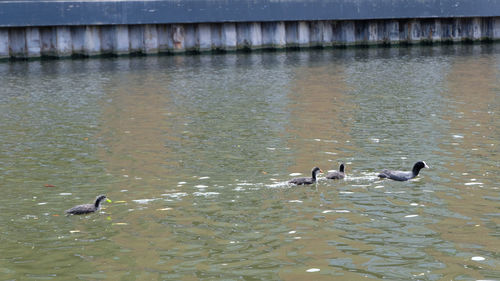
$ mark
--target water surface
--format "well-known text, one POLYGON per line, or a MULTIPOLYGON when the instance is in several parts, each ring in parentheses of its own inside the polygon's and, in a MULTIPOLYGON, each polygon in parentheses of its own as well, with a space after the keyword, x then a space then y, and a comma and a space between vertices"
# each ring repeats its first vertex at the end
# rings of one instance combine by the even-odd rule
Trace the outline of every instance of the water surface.
POLYGON ((355 49, 188 56, 165 56, 105 59, 14 62, 0 64, 0 188, 4 191, 0 201, 0 280, 243 280, 500 280, 500 155, 500 44, 428 47, 355 49), (341 162, 346 163, 347 179, 329 182, 322 174, 316 186, 292 187, 285 183, 295 174, 309 175, 313 165, 326 170, 337 169, 341 162), (385 168, 409 170, 417 160, 425 160, 431 169, 424 169, 417 179, 404 183, 378 180, 376 173, 385 168), (102 192, 112 199, 99 214, 65 217, 63 211, 77 204, 89 203, 102 192))

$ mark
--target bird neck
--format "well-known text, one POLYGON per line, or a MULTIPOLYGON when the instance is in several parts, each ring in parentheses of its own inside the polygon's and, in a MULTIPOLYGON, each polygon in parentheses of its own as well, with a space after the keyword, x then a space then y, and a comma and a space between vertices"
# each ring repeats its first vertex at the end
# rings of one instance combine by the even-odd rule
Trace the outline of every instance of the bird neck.
POLYGON ((340 172, 344 173, 344 165, 341 165, 339 169, 340 172))
POLYGON ((416 176, 418 175, 421 168, 415 165, 412 170, 412 173, 416 176))
POLYGON ((94 203, 96 209, 99 208, 100 204, 103 199, 104 198, 99 198, 95 201, 95 205, 94 203))
POLYGON ((312 172, 312 177, 313 181, 316 181, 316 171, 312 172))

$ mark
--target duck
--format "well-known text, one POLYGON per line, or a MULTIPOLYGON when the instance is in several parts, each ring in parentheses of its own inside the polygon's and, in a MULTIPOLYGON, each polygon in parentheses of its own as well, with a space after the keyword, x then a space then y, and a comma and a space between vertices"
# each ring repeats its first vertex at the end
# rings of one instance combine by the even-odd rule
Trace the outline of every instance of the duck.
POLYGON ((338 171, 329 172, 326 177, 328 179, 341 179, 345 178, 345 165, 342 163, 341 163, 338 171))
POLYGON ((106 195, 99 195, 98 197, 97 195, 95 202, 92 204, 84 204, 75 206, 65 211, 66 215, 79 215, 92 213, 100 209, 100 204, 105 198, 107 202, 111 202, 111 200, 107 199, 106 195))
POLYGON ((287 182, 290 184, 301 185, 307 185, 315 183, 317 178, 317 174, 323 172, 320 168, 316 167, 314 167, 311 172, 312 176, 310 178, 308 177, 295 178, 287 182))
POLYGON ((378 174, 378 177, 382 179, 387 178, 387 179, 391 179, 397 181, 406 181, 410 179, 415 178, 419 173, 422 168, 429 168, 429 166, 423 161, 419 161, 414 164, 412 171, 396 171, 384 169, 381 173, 378 174))

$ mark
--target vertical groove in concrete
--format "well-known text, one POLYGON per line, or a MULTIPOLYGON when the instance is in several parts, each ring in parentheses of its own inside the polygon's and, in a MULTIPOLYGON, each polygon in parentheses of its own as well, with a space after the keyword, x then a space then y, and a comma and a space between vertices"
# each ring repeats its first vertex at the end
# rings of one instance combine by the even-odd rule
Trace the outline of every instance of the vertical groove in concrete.
POLYGON ((101 54, 106 55, 114 54, 114 48, 115 50, 114 42, 114 38, 115 30, 114 26, 108 25, 107 26, 103 26, 101 27, 100 36, 101 54))
POLYGON ((71 27, 72 47, 72 51, 74 55, 85 55, 84 50, 84 45, 85 31, 86 27, 84 26, 77 26, 72 28, 71 27))
POLYGON ((222 37, 222 26, 224 26, 220 23, 214 23, 210 24, 211 50, 218 51, 223 50, 222 37))
POLYGON ((253 49, 257 49, 262 48, 262 30, 261 23, 257 22, 254 22, 249 24, 249 37, 251 46, 249 46, 253 49))
POLYGON ((199 46, 199 50, 200 52, 204 52, 211 51, 212 49, 212 32, 211 25, 209 24, 203 23, 198 25, 196 37, 197 37, 197 45, 199 46))
POLYGON ((71 36, 70 27, 64 26, 59 26, 57 27, 56 28, 56 52, 57 56, 62 57, 67 57, 72 55, 72 49, 71 36))
POLYGON ((332 21, 323 21, 323 25, 322 40, 322 46, 326 47, 333 46, 333 42, 334 38, 333 36, 332 21))
POLYGON ((262 43, 264 48, 271 48, 278 49, 286 47, 286 30, 284 22, 267 22, 261 24, 262 30, 262 43))
POLYGON ((286 47, 291 48, 299 47, 298 46, 298 39, 297 41, 298 33, 298 22, 286 22, 285 25, 286 43, 286 47))
POLYGON ((9 30, 6 28, 0 28, 0 59, 5 59, 10 57, 9 48, 9 30))
POLYGON ((158 37, 157 26, 152 24, 146 24, 148 25, 144 25, 143 34, 143 41, 144 39, 142 53, 145 54, 157 54, 159 49, 158 46, 158 37))
POLYGON ((485 18, 473 17, 474 18, 411 19, 323 21, 254 22, 244 22, 169 24, 126 25, 27 27, 10 27, 0 28, 0 58, 32 58, 48 56, 63 57, 74 55, 92 56, 109 54, 124 55, 136 53, 145 54, 170 53, 180 53, 188 51, 203 52, 218 50, 232 51, 239 49, 249 49, 270 48, 274 49, 331 46, 393 44, 405 43, 416 44, 424 42, 435 43, 450 41, 454 42, 467 40, 474 41, 500 39, 500 17, 485 18))
POLYGON ((236 26, 237 49, 251 49, 252 45, 251 39, 250 36, 250 23, 242 22, 244 23, 237 23, 236 26))
POLYGON ((198 51, 197 40, 197 25, 195 24, 185 24, 184 27, 184 42, 185 50, 189 52, 193 52, 198 51))
POLYGON ((10 56, 16 58, 25 58, 26 56, 26 43, 25 28, 13 28, 9 30, 9 48, 10 56))
POLYGON ((144 43, 143 36, 143 26, 141 25, 132 25, 130 26, 129 27, 129 52, 132 54, 142 53, 143 49, 143 41, 144 43))
POLYGON ((309 47, 310 45, 310 27, 309 22, 303 21, 299 21, 298 24, 297 28, 298 42, 299 47, 309 47))
POLYGON ((493 18, 492 21, 492 39, 495 40, 499 40, 500 38, 500 18, 493 18))
POLYGON ((84 33, 83 48, 83 54, 87 56, 92 56, 99 55, 101 52, 100 28, 95 26, 87 26, 85 29, 84 33))
POLYGON ((236 28, 236 24, 234 23, 223 23, 221 29, 221 44, 223 49, 227 51, 233 51, 237 49, 237 41, 236 28))
POLYGON ((173 50, 173 46, 171 32, 171 25, 163 24, 161 24, 157 26, 158 41, 158 52, 161 53, 172 52, 173 50))
POLYGON ((130 43, 129 26, 125 25, 118 25, 114 26, 114 32, 112 36, 113 44, 114 48, 113 53, 116 55, 120 55, 129 54, 130 52, 130 43))
POLYGON ((373 45, 375 45, 381 42, 379 34, 379 23, 376 21, 370 21, 367 28, 368 30, 368 44, 373 45))
MULTIPOLYGON (((49 57, 53 57, 57 55, 56 53, 55 32, 55 27, 42 27, 41 29, 40 27, 41 48, 41 56, 49 57)), ((83 42, 82 45, 83 46, 83 42)))
POLYGON ((32 58, 40 57, 41 53, 41 49, 40 36, 39 28, 35 27, 29 27, 27 28, 26 29, 26 39, 27 57, 32 58))

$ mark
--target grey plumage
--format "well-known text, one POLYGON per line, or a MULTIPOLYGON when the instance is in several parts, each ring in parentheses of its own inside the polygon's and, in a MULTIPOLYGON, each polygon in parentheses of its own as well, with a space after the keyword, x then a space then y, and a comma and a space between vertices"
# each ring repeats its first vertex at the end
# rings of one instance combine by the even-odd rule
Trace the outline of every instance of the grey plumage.
POLYGON ((311 178, 307 177, 297 178, 293 179, 288 182, 290 184, 301 185, 305 185, 312 184, 316 182, 317 174, 318 173, 323 171, 320 168, 316 167, 314 167, 311 172, 311 178))
POLYGON ((379 178, 386 178, 391 179, 397 181, 406 181, 410 179, 415 178, 419 173, 422 168, 429 168, 425 162, 423 161, 419 161, 414 164, 412 171, 394 171, 385 169, 380 173, 378 175, 379 178))
POLYGON ((343 179, 345 176, 345 166, 342 162, 342 164, 340 164, 339 169, 338 171, 334 171, 327 174, 326 178, 329 179, 343 179))
POLYGON ((100 209, 100 205, 102 201, 102 200, 106 199, 106 195, 99 195, 93 204, 86 204, 78 205, 69 209, 64 212, 69 215, 76 215, 87 214, 92 213, 100 209))

